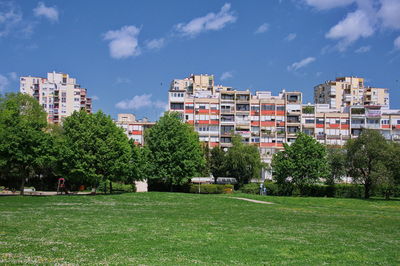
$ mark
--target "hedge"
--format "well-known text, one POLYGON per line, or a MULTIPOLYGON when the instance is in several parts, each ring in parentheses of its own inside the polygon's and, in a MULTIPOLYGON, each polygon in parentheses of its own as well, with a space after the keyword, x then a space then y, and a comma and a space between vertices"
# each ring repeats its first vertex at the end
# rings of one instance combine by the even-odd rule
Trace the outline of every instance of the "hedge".
MULTIPOLYGON (((304 186, 300 191, 300 187, 296 187, 289 183, 284 184, 280 184, 274 183, 270 181, 266 181, 264 185, 267 191, 267 195, 278 196, 299 196, 322 197, 352 198, 364 198, 364 186, 357 184, 347 184, 325 185, 317 184, 304 186)), ((259 194, 259 183, 251 183, 243 186, 240 190, 241 192, 249 194, 259 194)), ((371 192, 371 196, 384 197, 387 190, 383 187, 378 186, 373 188, 371 192)), ((400 197, 400 186, 396 186, 390 190, 390 197, 400 197)))
POLYGON ((204 184, 200 185, 196 184, 192 184, 191 183, 189 192, 192 193, 199 193, 199 189, 200 190, 200 194, 217 194, 232 193, 233 191, 233 185, 225 184, 227 185, 213 184, 204 184))

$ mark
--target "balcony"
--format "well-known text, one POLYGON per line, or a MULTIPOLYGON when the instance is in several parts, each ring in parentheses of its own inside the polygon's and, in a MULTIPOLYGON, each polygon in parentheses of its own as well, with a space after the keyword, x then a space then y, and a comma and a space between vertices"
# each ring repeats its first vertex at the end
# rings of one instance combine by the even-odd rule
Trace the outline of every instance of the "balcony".
POLYGON ((228 114, 236 112, 234 111, 236 110, 232 107, 233 108, 229 108, 221 109, 221 114, 228 114))

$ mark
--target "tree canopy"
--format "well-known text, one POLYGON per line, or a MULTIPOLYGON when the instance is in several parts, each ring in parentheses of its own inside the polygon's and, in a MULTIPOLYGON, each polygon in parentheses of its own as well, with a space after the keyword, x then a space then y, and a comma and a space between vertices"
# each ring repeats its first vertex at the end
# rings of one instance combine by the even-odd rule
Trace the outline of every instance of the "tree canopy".
POLYGON ((275 154, 273 157, 272 164, 274 172, 274 178, 279 184, 289 183, 293 184, 299 188, 301 193, 304 186, 315 183, 321 179, 319 178, 325 178, 329 176, 329 167, 327 157, 327 153, 325 147, 317 141, 314 138, 303 133, 299 133, 294 143, 290 145, 284 143, 284 150, 275 154))
POLYGON ((25 94, 20 94, 10 93, 0 100, 0 165, 2 169, 8 169, 7 173, 2 174, 7 175, 8 181, 13 180, 20 183, 21 194, 23 194, 25 182, 30 179, 36 176, 38 168, 40 168, 48 153, 46 151, 46 139, 50 136, 46 135, 45 129, 47 125, 47 116, 43 109, 39 104, 37 100, 30 96, 25 94))
POLYGON ((178 113, 174 112, 166 112, 154 126, 147 131, 145 136, 147 153, 148 169, 149 178, 161 180, 172 188, 172 186, 185 184, 193 177, 198 176, 204 168, 205 161, 197 133, 193 129, 193 127, 181 121, 178 113))
POLYGON ((117 127, 110 117, 100 111, 94 114, 88 114, 84 111, 74 112, 71 116, 67 117, 63 123, 64 137, 65 142, 63 156, 63 165, 68 178, 71 182, 90 185, 96 187, 100 181, 110 180, 113 181, 124 181, 130 174, 132 155, 132 150, 127 137, 121 129, 117 127))

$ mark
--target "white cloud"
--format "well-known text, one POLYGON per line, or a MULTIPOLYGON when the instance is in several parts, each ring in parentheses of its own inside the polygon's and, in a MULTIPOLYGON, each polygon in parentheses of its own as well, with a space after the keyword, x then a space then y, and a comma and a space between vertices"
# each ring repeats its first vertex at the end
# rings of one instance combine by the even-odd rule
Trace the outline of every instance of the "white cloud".
POLYGON ((400 49, 400 36, 398 36, 394 41, 394 45, 395 49, 400 49))
POLYGON ((285 40, 290 42, 290 41, 294 40, 297 36, 297 34, 295 33, 292 33, 288 34, 285 38, 285 40))
POLYGON ((255 32, 255 34, 263 33, 269 30, 269 25, 268 23, 264 23, 258 27, 255 32))
POLYGON ((339 40, 338 47, 339 51, 344 51, 351 44, 363 36, 364 38, 372 36, 375 30, 370 18, 367 13, 359 9, 354 12, 346 14, 348 15, 344 19, 330 29, 326 36, 327 38, 332 39, 339 40))
POLYGON ((311 6, 319 10, 325 10, 340 7, 344 7, 354 2, 354 0, 305 0, 306 3, 311 6))
POLYGON ((143 108, 150 108, 150 107, 162 109, 167 110, 167 103, 158 100, 156 101, 152 101, 152 95, 150 94, 145 94, 141 95, 137 95, 132 98, 133 99, 127 100, 123 100, 119 102, 114 106, 119 109, 130 110, 128 109, 137 110, 143 108))
POLYGON ((98 96, 94 95, 90 97, 93 101, 96 101, 100 99, 98 96))
POLYGON ((5 76, 0 74, 0 92, 4 91, 8 86, 10 82, 9 83, 9 79, 5 76))
POLYGON ((12 80, 16 80, 17 78, 18 77, 16 72, 12 72, 8 73, 9 78, 12 80))
POLYGON ((157 50, 163 47, 165 43, 165 39, 163 38, 159 38, 161 39, 153 39, 149 41, 146 42, 146 47, 149 49, 153 50, 157 50))
POLYGON ((110 55, 112 58, 119 59, 127 58, 132 56, 136 56, 140 54, 140 50, 138 44, 138 36, 140 32, 140 29, 136 27, 131 25, 132 26, 124 26, 119 30, 112 31, 112 29, 104 34, 104 40, 110 40, 109 47, 110 51, 110 55))
POLYGON ((372 46, 363 46, 361 47, 360 47, 354 52, 359 53, 365 53, 369 51, 370 51, 371 47, 372 46))
POLYGON ((233 73, 229 71, 222 73, 221 77, 220 78, 221 81, 226 80, 232 78, 233 78, 233 73))
POLYGON ((296 62, 291 65, 287 67, 288 71, 295 71, 308 65, 316 60, 314 57, 308 57, 298 62, 296 62))
POLYGON ((381 0, 381 7, 377 14, 380 19, 382 20, 382 24, 384 27, 396 29, 400 29, 400 1, 398 0, 381 0))
POLYGON ((186 23, 180 23, 175 26, 176 30, 183 35, 193 37, 197 35, 202 32, 213 30, 215 31, 223 28, 227 25, 234 22, 238 19, 230 9, 232 4, 226 2, 222 7, 220 11, 216 14, 212 12, 204 16, 193 19, 189 22, 185 24, 186 23))
POLYGON ((57 8, 55 6, 53 7, 47 7, 43 2, 39 2, 37 7, 33 9, 34 14, 36 17, 40 17, 42 16, 48 19, 53 22, 57 22, 59 17, 59 13, 57 8))
POLYGON ((114 82, 117 84, 131 83, 131 80, 129 78, 117 77, 116 81, 114 82))
POLYGON ((8 35, 10 32, 19 27, 21 23, 23 18, 22 13, 13 3, 14 2, 0 2, 0 37, 4 37, 8 35))

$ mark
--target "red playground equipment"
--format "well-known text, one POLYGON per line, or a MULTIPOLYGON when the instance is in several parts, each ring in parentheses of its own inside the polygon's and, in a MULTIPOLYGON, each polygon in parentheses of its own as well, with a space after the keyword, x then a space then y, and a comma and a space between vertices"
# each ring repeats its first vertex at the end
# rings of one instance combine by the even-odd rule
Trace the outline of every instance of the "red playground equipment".
POLYGON ((68 194, 68 193, 65 186, 65 180, 64 178, 60 178, 58 179, 57 194, 62 194, 64 190, 65 195, 66 194, 68 194))

